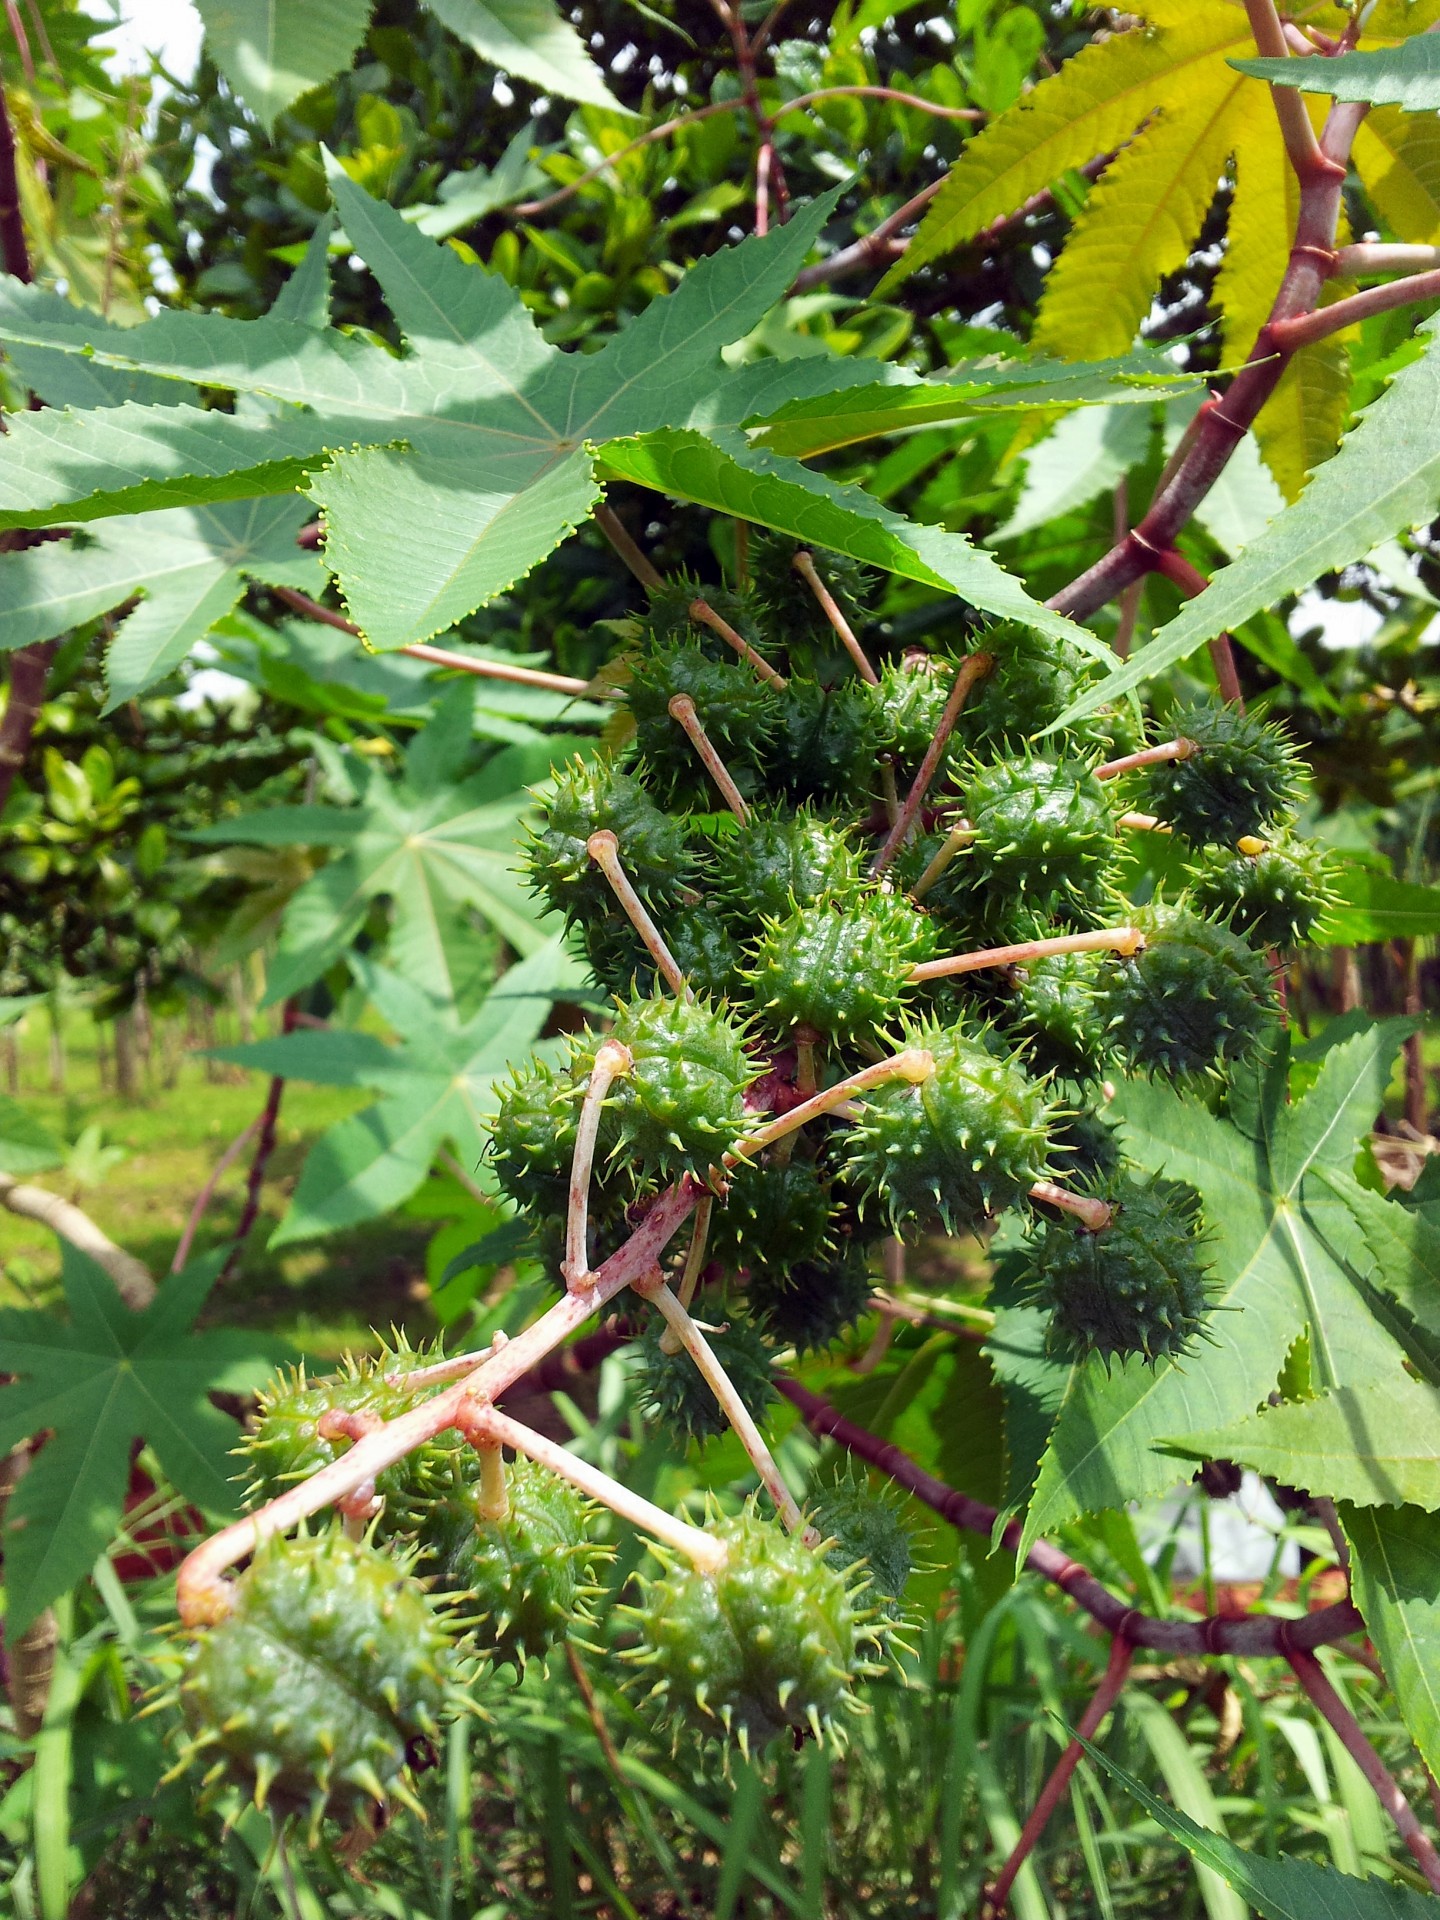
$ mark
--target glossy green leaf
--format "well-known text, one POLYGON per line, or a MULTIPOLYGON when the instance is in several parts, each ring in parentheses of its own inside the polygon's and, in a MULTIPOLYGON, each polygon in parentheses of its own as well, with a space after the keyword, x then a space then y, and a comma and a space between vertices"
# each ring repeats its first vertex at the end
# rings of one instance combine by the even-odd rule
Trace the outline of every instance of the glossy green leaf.
POLYGON ((0 1094, 0 1171, 12 1174, 28 1174, 61 1164, 65 1156, 64 1144, 20 1101, 7 1094, 0 1094))
POLYGON ((1338 900, 1327 912, 1317 934, 1318 944, 1351 946, 1394 939, 1420 938, 1440 932, 1440 888, 1404 882, 1365 866, 1354 864, 1340 866, 1332 877, 1332 886, 1338 900))
POLYGON ((1342 1505, 1339 1515, 1352 1552, 1351 1591, 1416 1744, 1429 1769, 1440 1767, 1440 1518, 1413 1507, 1361 1509, 1342 1505))

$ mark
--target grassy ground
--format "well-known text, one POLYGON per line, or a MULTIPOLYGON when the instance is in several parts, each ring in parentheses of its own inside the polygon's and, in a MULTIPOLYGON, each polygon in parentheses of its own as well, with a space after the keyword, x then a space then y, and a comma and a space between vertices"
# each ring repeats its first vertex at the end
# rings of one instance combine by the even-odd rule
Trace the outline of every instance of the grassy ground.
MULTIPOLYGON (((145 1261, 157 1276, 167 1270, 191 1207, 224 1149, 260 1113, 269 1085, 264 1076, 229 1067, 208 1069, 193 1048, 182 1055, 173 1087, 157 1066, 138 1100, 122 1100, 102 1084, 95 1029, 87 1014, 75 1011, 65 1018, 65 1090, 51 1088, 48 1031, 42 1014, 29 1015, 19 1036, 21 1100, 69 1144, 88 1126, 99 1125, 104 1143, 125 1155, 91 1185, 63 1168, 34 1176, 35 1182, 77 1201, 107 1234, 145 1261)), ((307 1352, 328 1357, 367 1339, 370 1327, 403 1324, 415 1335, 434 1331, 423 1274, 425 1245, 432 1228, 424 1222, 392 1219, 270 1255, 266 1250, 312 1141, 330 1125, 369 1102, 369 1093, 291 1082, 285 1087, 276 1147, 263 1184, 260 1215, 240 1267, 214 1302, 209 1319, 275 1330, 307 1352)), ((55 1298, 60 1266, 57 1240, 36 1224, 0 1210, 0 1304, 43 1303, 55 1298)), ((211 1201, 195 1243, 198 1252, 232 1237, 242 1209, 252 1152, 248 1146, 211 1201)))

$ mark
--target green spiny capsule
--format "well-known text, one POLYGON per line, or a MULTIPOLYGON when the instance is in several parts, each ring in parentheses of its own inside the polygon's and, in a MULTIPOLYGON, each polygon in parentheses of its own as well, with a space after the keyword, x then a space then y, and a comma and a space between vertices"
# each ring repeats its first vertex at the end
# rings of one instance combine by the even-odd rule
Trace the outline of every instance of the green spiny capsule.
POLYGON ((888 662, 882 667, 879 684, 872 692, 877 714, 876 749, 893 754, 902 767, 912 773, 920 764, 937 733, 960 663, 946 656, 923 654, 908 655, 899 662, 888 662))
POLYGON ((419 1541, 437 1563, 439 1585, 460 1598, 470 1645, 497 1663, 508 1662, 521 1670, 529 1659, 542 1659, 578 1621, 588 1620, 587 1603, 597 1592, 595 1569, 610 1553, 591 1538, 599 1509, 568 1482, 528 1459, 518 1458, 504 1469, 509 1510, 502 1519, 479 1518, 473 1485, 466 1485, 428 1530, 422 1528, 419 1541))
POLYGON ((1202 912, 1227 921, 1234 930, 1258 947, 1290 950, 1307 942, 1335 899, 1325 850, 1292 839, 1254 852, 1213 850, 1190 870, 1194 900, 1202 912))
POLYGON ((888 1479, 877 1487, 848 1461, 845 1467, 814 1489, 807 1505, 808 1518, 833 1544, 826 1549, 827 1562, 842 1574, 861 1564, 883 1614, 897 1618, 913 1566, 911 1537, 900 1513, 901 1495, 888 1479))
POLYGON ((909 975, 915 964, 934 955, 936 938, 929 922, 904 896, 876 892, 843 902, 827 901, 768 923, 756 946, 754 966, 747 976, 766 1025, 782 1033, 802 1023, 844 1044, 867 1040, 900 1010, 912 990, 909 975))
POLYGON ((869 688, 859 680, 847 678, 830 690, 813 680, 793 679, 778 697, 779 724, 771 755, 770 785, 797 801, 857 801, 869 792, 875 776, 875 717, 869 688))
POLYGON ((1110 1036, 1096 1000, 1100 969, 1095 957, 1082 954, 1050 955, 1018 968, 1011 1029, 1031 1070, 1040 1075, 1053 1074, 1080 1082, 1099 1078, 1112 1051, 1110 1036))
POLYGON ((752 1269, 747 1295, 749 1305, 775 1341, 802 1354, 825 1350, 867 1312, 873 1289, 864 1252, 857 1248, 850 1247, 826 1260, 801 1260, 785 1266, 772 1262, 752 1269))
POLYGON ((830 1218, 829 1188, 813 1161, 796 1158, 782 1164, 748 1161, 734 1171, 724 1202, 717 1203, 711 1217, 705 1253, 731 1271, 789 1267, 798 1262, 822 1257, 828 1246, 830 1218))
POLYGON ((1194 845, 1232 845, 1246 835, 1264 836, 1271 823, 1292 813, 1300 787, 1295 752, 1279 729, 1227 705, 1210 702, 1181 709, 1172 718, 1175 737, 1191 739, 1200 750, 1185 759, 1162 763, 1147 770, 1144 786, 1147 807, 1194 845))
POLYGON ((973 766, 965 782, 964 811, 975 836, 967 856, 973 882, 995 900, 1024 906, 1031 911, 1084 916, 1093 912, 1116 851, 1116 826, 1103 787, 1080 766, 1021 756, 973 766))
POLYGON ((754 793, 769 740, 777 724, 777 698, 775 690, 733 655, 729 661, 710 658, 695 640, 660 648, 635 660, 625 692, 636 724, 636 744, 646 763, 645 785, 657 798, 673 802, 714 801, 714 785, 669 709, 670 699, 684 694, 693 700, 699 721, 743 793, 754 793))
POLYGON ((721 910, 740 931, 748 932, 765 918, 781 919, 798 908, 811 907, 824 897, 845 898, 859 889, 859 866, 854 846, 843 829, 802 808, 793 812, 756 811, 745 824, 716 844, 709 879, 721 910))
MULTIPOLYGON (((743 1029, 733 1017, 716 1005, 657 994, 619 1003, 610 1038, 627 1048, 633 1063, 629 1071, 613 1082, 607 1099, 600 1136, 613 1159, 667 1179, 689 1172, 703 1177, 744 1132, 746 1091, 756 1074, 745 1050, 743 1029)), ((573 1072, 582 1086, 589 1078, 598 1042, 589 1034, 577 1043, 573 1072)))
MULTIPOLYGON (((694 992, 718 1000, 726 1000, 736 991, 742 959, 740 948, 726 923, 706 904, 668 909, 663 916, 663 938, 694 992)), ((663 984, 653 957, 627 919, 618 916, 585 929, 585 950, 596 978, 609 992, 624 997, 639 992, 656 992, 663 984)))
POLYGON ((553 792, 544 805, 544 821, 527 845, 526 862, 534 889, 570 922, 607 918, 616 911, 610 886, 589 855, 588 840, 599 830, 614 832, 625 871, 641 895, 653 903, 673 902, 682 892, 687 872, 687 849, 682 825, 659 810, 639 782, 606 763, 577 760, 557 774, 553 792))
POLYGON ((958 1028, 920 1028, 907 1037, 906 1045, 930 1050, 936 1071, 922 1082, 895 1081, 868 1092, 847 1138, 847 1171, 871 1206, 879 1209, 896 1229, 930 1223, 937 1217, 952 1231, 977 1231, 989 1216, 1012 1204, 1044 1172, 1050 1111, 1044 1087, 1028 1078, 1014 1061, 997 1058, 981 1037, 958 1028))
MULTIPOLYGON (((956 740, 975 749, 1016 752, 1024 741, 1049 728, 1098 675, 1098 664, 1064 639, 1008 623, 982 635, 979 643, 995 660, 994 667, 962 711, 956 726, 956 740)), ((1066 737, 1081 747, 1100 737, 1101 723, 1098 715, 1066 737)))
POLYGON ((1213 1072, 1250 1055, 1273 1025, 1275 1010, 1268 969, 1262 956, 1229 929, 1178 906, 1153 906, 1134 913, 1133 919, 1144 935, 1144 946, 1133 956, 1112 958, 1102 969, 1098 1001, 1118 1055, 1132 1068, 1172 1077, 1213 1072))
POLYGON ((696 620, 689 609, 699 598, 761 652, 764 648, 760 609, 753 594, 700 582, 696 577, 682 573, 649 590, 649 604, 640 625, 641 651, 652 653, 689 642, 696 643, 715 660, 733 661, 737 656, 732 646, 710 627, 696 620))
POLYGON ((880 576, 873 569, 847 556, 820 549, 801 548, 785 537, 758 530, 750 535, 749 566, 756 609, 765 630, 783 639, 793 664, 797 651, 829 657, 840 652, 835 633, 814 592, 793 565, 797 552, 809 552, 817 573, 853 630, 864 624, 880 576))
POLYGON ((571 1075, 558 1073, 546 1063, 535 1059, 527 1066, 517 1067, 499 1089, 500 1105, 490 1124, 490 1161, 501 1190, 519 1206, 549 1213, 566 1211, 569 1178, 583 1088, 571 1075))
POLYGON ((233 1607, 224 1619, 198 1636, 179 1686, 184 1719, 201 1753, 215 1752, 228 1775, 283 1813, 309 1806, 313 1834, 323 1814, 349 1822, 393 1798, 410 1798, 403 1774, 412 1744, 437 1737, 454 1661, 450 1634, 403 1560, 351 1539, 337 1526, 317 1534, 270 1538, 236 1582, 233 1607))
MULTIPOLYGON (((642 1335, 641 1350, 644 1370, 641 1385, 642 1403, 650 1417, 685 1440, 705 1441, 729 1431, 728 1423, 712 1391, 687 1352, 669 1353, 662 1344, 666 1324, 654 1315, 642 1335)), ((775 1397, 771 1349, 760 1328, 744 1316, 731 1314, 723 1327, 704 1327, 704 1338, 729 1377, 747 1409, 758 1423, 775 1397)))
POLYGON ((743 1749, 760 1748, 786 1729, 839 1737, 838 1715, 850 1705, 865 1642, 876 1643, 880 1630, 858 1615, 847 1580, 821 1556, 759 1517, 753 1506, 712 1528, 726 1555, 714 1573, 678 1566, 647 1584, 643 1606, 634 1612, 644 1642, 632 1657, 643 1663, 669 1712, 700 1731, 738 1740, 743 1749))
POLYGON ((1034 1299, 1049 1311, 1048 1351, 1065 1362, 1082 1362, 1093 1352, 1106 1364, 1137 1354, 1150 1364, 1185 1353, 1202 1333, 1211 1304, 1198 1197, 1191 1189, 1170 1181, 1125 1179, 1105 1183, 1095 1190, 1115 1208, 1110 1224, 1096 1233, 1067 1218, 1048 1225, 1030 1271, 1029 1282, 1034 1299))
POLYGON ((1117 1133, 1095 1110, 1083 1109, 1062 1115, 1050 1131, 1050 1176, 1058 1181, 1083 1182, 1103 1179, 1119 1171, 1122 1159, 1117 1133))

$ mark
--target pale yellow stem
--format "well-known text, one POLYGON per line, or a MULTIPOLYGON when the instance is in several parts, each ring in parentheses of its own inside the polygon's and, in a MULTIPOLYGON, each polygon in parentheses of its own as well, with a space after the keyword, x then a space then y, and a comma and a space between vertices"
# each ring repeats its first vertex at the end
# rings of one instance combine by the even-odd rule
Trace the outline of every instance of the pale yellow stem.
POLYGON ((693 997, 686 978, 625 871, 620 857, 618 839, 610 829, 603 829, 591 835, 587 843, 588 854, 600 869, 672 992, 687 999, 693 997))
POLYGON ((1143 935, 1136 927, 1126 926, 1031 941, 923 962, 912 969, 909 979, 913 983, 990 968, 1022 964, 1057 954, 1114 951, 1128 956, 1138 951, 1144 944, 1143 935))
POLYGON ((629 1049, 614 1040, 605 1040, 598 1048, 579 1116, 569 1183, 565 1258, 560 1271, 568 1289, 575 1293, 588 1287, 590 1275, 588 1259, 588 1196, 604 1101, 614 1080, 631 1072, 634 1062, 629 1049))
POLYGON ((684 694, 677 694, 668 701, 668 712, 683 729, 727 805, 743 827, 750 821, 750 810, 717 749, 710 740, 692 698, 684 694))

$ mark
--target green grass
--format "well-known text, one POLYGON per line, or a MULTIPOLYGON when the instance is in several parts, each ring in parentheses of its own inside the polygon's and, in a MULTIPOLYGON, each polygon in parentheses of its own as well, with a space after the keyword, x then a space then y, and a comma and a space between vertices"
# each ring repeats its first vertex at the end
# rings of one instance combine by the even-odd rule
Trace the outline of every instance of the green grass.
MULTIPOLYGON (((158 1060, 137 1100, 122 1100, 101 1082, 95 1027, 87 1014, 70 1010, 65 1018, 65 1091, 51 1091, 47 1023, 39 1011, 29 1016, 19 1035, 22 1104, 69 1144, 92 1123, 127 1157, 95 1184, 81 1187, 63 1168, 35 1175, 33 1181, 75 1200, 110 1237, 143 1259, 157 1278, 167 1270, 196 1197, 226 1147, 261 1111, 268 1089, 267 1077, 232 1067, 209 1068, 194 1050, 182 1056, 173 1086, 163 1086, 158 1060)), ((285 1088, 275 1147, 263 1184, 260 1214, 239 1267, 206 1316, 211 1324, 237 1323, 281 1333, 307 1353, 331 1359, 349 1347, 370 1345, 370 1328, 403 1325, 413 1336, 434 1333, 424 1280, 424 1251, 434 1224, 394 1217, 310 1244, 266 1252, 266 1242, 282 1216, 309 1147, 330 1125, 369 1103, 370 1093, 290 1082, 285 1088)), ((60 1262, 56 1238, 32 1222, 0 1209, 0 1304, 46 1304, 57 1297, 60 1262)), ((232 1238, 242 1210, 253 1148, 248 1145, 213 1197, 194 1245, 202 1252, 232 1238)), ((233 1017, 223 1012, 217 1022, 220 1045, 239 1038, 233 1017)))

